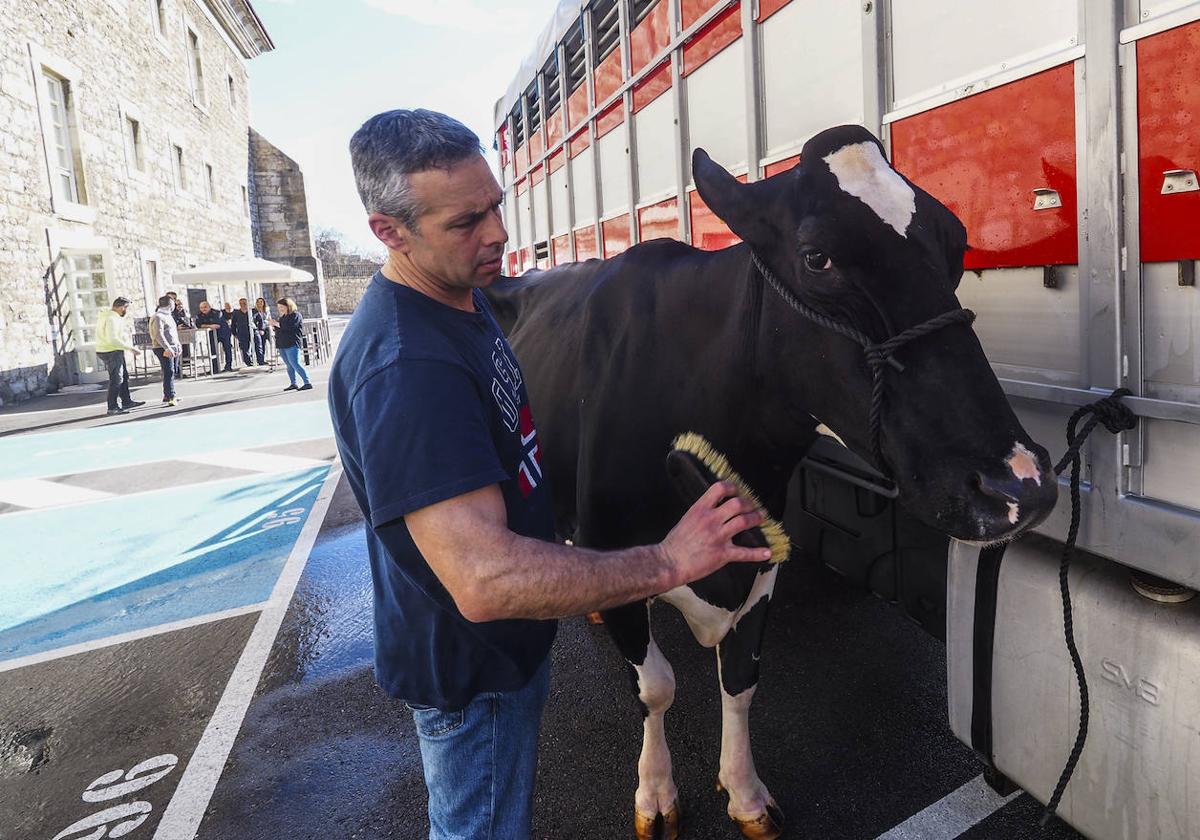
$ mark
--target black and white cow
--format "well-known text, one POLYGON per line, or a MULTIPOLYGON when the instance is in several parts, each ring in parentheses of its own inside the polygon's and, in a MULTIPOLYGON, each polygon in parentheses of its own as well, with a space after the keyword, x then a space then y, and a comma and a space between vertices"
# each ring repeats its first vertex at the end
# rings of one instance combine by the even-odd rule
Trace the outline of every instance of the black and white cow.
MULTIPOLYGON (((784 295, 878 342, 960 307, 955 296, 966 245, 965 229, 949 210, 890 167, 876 138, 858 125, 827 130, 806 143, 799 166, 763 181, 743 185, 698 150, 692 159, 696 186, 707 204, 745 243, 713 253, 668 240, 649 241, 609 260, 574 264, 495 284, 488 294, 523 368, 544 447, 544 467, 554 486, 560 532, 591 548, 615 548, 659 541, 684 511, 662 467, 670 442, 679 432, 697 431, 724 452, 776 518, 781 518, 789 477, 823 424, 868 461, 876 451, 869 425, 873 372, 859 343, 796 312, 784 295), (773 289, 753 262, 752 251, 784 288, 773 289)), ((957 321, 903 345, 885 376, 877 452, 901 490, 901 502, 914 516, 956 538, 985 542, 1005 540, 1040 521, 1054 505, 1058 488, 1045 450, 1027 436, 1008 404, 969 323, 957 321)), ((734 566, 659 596, 681 610, 700 644, 717 649, 723 713, 719 781, 729 796, 728 812, 749 838, 776 837, 783 819, 756 770, 749 745, 748 712, 758 678, 758 653, 778 566, 734 566)), ((634 670, 645 719, 634 814, 638 837, 672 837, 678 832, 678 801, 662 720, 674 696, 674 674, 652 637, 646 601, 604 614, 613 639, 634 670)))

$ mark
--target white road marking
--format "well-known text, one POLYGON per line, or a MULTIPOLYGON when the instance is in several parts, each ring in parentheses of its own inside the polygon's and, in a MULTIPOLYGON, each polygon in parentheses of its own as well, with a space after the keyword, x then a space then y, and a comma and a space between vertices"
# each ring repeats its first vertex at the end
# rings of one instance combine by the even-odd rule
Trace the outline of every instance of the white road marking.
POLYGON ((64 505, 89 503, 113 497, 116 494, 63 484, 43 479, 13 479, 0 482, 0 503, 7 503, 29 509, 40 509, 64 505))
POLYGON ((132 641, 221 620, 263 610, 268 606, 269 602, 262 602, 149 627, 82 643, 0 662, 0 672, 12 671, 22 668, 132 641))
POLYGON ((173 460, 266 473, 295 471, 323 465, 327 462, 313 459, 284 455, 238 450, 221 450, 171 458, 173 460))
POLYGON ((907 237, 907 230, 915 213, 915 194, 912 188, 886 161, 875 143, 866 141, 855 144, 849 144, 825 157, 825 161, 837 179, 842 190, 860 199, 878 215, 880 219, 892 227, 903 237, 907 237))
MULTIPOLYGON (((250 477, 244 475, 233 477, 191 482, 186 481, 167 487, 117 494, 104 494, 98 498, 75 501, 59 501, 55 506, 66 507, 93 502, 101 498, 109 498, 117 496, 124 500, 132 500, 180 487, 196 486, 226 482, 244 482, 250 477)), ((300 466, 288 466, 286 468, 253 474, 258 475, 293 472, 325 466, 331 462, 326 461, 288 458, 289 460, 304 461, 300 466)), ((19 516, 34 512, 38 508, 32 508, 8 512, 2 516, 19 516)), ((287 504, 310 491, 304 489, 280 504, 287 504)), ((106 467, 92 472, 100 472, 110 469, 120 469, 124 467, 106 467)), ((172 461, 186 459, 173 457, 164 460, 172 461)), ((24 502, 17 500, 14 504, 23 506, 24 502)), ((311 440, 328 440, 327 436, 311 440)), ((65 487, 68 485, 56 484, 57 487, 65 487)), ((149 462, 156 465, 162 461, 149 462)), ((205 463, 198 459, 196 463, 205 463)), ((82 471, 73 475, 82 475, 82 471)))
POLYGON ((950 840, 957 837, 1010 802, 1020 794, 1019 790, 1004 798, 990 789, 980 775, 877 838, 877 840, 950 840))
POLYGON ((198 830, 254 694, 300 577, 324 520, 342 470, 336 461, 323 485, 274 589, 268 606, 262 613, 194 752, 191 756, 154 835, 154 840, 193 840, 198 830))

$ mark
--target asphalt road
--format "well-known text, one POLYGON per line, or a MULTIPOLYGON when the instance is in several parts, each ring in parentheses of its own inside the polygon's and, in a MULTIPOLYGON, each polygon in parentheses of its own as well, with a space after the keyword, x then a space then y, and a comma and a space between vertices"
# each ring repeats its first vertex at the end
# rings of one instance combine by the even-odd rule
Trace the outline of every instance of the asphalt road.
MULTIPOLYGON (((283 374, 253 371, 184 385, 182 408, 144 410, 110 420, 97 393, 64 394, 0 414, 0 442, 9 474, 0 473, 0 491, 29 480, 32 494, 0 508, 0 529, 19 550, 4 560, 11 592, 34 593, 0 598, 0 839, 81 840, 102 824, 131 838, 278 839, 426 837, 425 796, 412 721, 401 703, 384 695, 372 681, 371 598, 361 515, 337 470, 328 429, 314 432, 327 369, 315 368, 316 391, 283 395, 283 374), (73 533, 97 534, 114 525, 113 509, 127 532, 165 522, 180 536, 146 556, 167 558, 155 571, 129 567, 149 538, 114 544, 81 541, 73 533), (254 430, 265 425, 274 432, 274 444, 254 430), (56 565, 66 555, 84 563, 56 565)), ((946 726, 944 646, 890 607, 799 552, 781 571, 762 657, 762 678, 751 717, 757 767, 787 817, 786 838, 1077 838, 1062 824, 1038 830, 1039 806, 1026 794, 1002 803, 978 790, 979 763, 946 726), (987 815, 964 832, 963 803, 987 815)), ((542 732, 534 834, 539 839, 630 837, 641 720, 623 665, 603 629, 574 619, 562 622, 553 654, 552 688, 542 732)), ((655 636, 675 667, 678 693, 667 724, 688 838, 734 838, 723 795, 715 791, 720 711, 714 657, 694 642, 680 616, 665 604, 654 608, 655 636)))

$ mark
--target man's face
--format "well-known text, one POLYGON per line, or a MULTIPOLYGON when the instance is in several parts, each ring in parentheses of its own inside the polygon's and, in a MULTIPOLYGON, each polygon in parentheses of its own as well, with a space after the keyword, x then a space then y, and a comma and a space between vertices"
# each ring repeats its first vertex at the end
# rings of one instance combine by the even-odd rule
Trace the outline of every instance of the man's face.
POLYGON ((232 305, 228 302, 224 304, 223 308, 225 312, 231 312, 232 310, 232 305))
POLYGON ((247 300, 241 299, 239 302, 239 310, 242 312, 248 312, 248 305, 247 300))
POLYGON ((199 310, 201 314, 206 314, 210 311, 211 307, 209 303, 205 301, 199 304, 199 310))
POLYGON ((416 231, 400 226, 404 241, 401 252, 406 253, 419 268, 453 288, 484 288, 499 276, 504 249, 508 236, 503 224, 500 210, 503 194, 483 156, 475 156, 456 164, 448 170, 432 169, 414 173, 409 178, 413 198, 423 211, 416 224, 416 231))
POLYGON ((112 308, 116 311, 120 317, 124 317, 127 311, 128 307, 127 305, 119 305, 112 308))

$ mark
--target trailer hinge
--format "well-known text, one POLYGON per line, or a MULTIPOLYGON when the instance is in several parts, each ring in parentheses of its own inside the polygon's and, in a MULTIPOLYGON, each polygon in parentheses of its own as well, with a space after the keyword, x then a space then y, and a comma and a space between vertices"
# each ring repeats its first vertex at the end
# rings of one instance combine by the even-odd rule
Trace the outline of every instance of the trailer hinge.
POLYGON ((1122 379, 1128 379, 1130 366, 1129 361, 1129 356, 1126 354, 1122 356, 1122 379))
POLYGON ((1120 249, 1120 268, 1122 272, 1127 271, 1127 247, 1123 245, 1120 249))
POLYGON ((1119 171, 1123 176, 1126 172, 1126 152, 1121 151, 1119 155, 1119 171))

